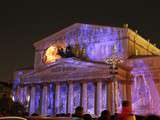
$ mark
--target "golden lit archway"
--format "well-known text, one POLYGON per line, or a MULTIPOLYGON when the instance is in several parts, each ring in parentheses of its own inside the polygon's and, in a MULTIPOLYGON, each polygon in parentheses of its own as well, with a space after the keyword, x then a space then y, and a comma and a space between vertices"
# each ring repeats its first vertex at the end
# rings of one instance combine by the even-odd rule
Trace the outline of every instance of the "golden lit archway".
POLYGON ((61 58, 60 54, 59 56, 58 53, 58 48, 55 46, 53 45, 48 48, 47 49, 45 52, 43 62, 44 60, 44 63, 48 64, 56 61, 56 60, 61 58))

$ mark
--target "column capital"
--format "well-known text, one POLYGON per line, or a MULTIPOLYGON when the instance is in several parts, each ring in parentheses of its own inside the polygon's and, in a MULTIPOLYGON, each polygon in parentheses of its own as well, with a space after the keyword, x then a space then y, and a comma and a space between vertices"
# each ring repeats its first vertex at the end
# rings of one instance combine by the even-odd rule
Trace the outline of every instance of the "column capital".
POLYGON ((42 86, 47 86, 51 83, 48 82, 44 82, 42 86))
POLYGON ((103 82, 105 80, 101 79, 98 79, 94 81, 94 83, 103 82))
POLYGON ((69 80, 68 79, 67 84, 73 84, 75 82, 73 80, 69 80))
POLYGON ((36 84, 30 84, 30 87, 36 87, 36 84))
POLYGON ((27 84, 23 84, 24 87, 29 87, 29 85, 27 84))
POLYGON ((19 87, 22 87, 20 88, 24 87, 24 84, 20 84, 19 87))
POLYGON ((83 84, 87 83, 89 82, 85 80, 81 80, 80 83, 83 84))

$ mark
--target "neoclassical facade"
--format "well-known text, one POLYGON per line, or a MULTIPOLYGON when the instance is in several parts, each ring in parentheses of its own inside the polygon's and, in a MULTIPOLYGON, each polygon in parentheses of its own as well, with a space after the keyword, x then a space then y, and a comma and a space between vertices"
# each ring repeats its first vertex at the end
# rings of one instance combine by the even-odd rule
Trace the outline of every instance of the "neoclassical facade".
POLYGON ((159 114, 160 108, 158 104, 160 87, 159 79, 160 65, 160 50, 143 38, 126 26, 122 27, 123 28, 83 24, 76 23, 58 32, 35 43, 34 42, 35 53, 34 69, 25 69, 16 71, 14 76, 15 84, 13 92, 13 99, 22 102, 27 108, 30 114, 35 113, 46 115, 53 115, 63 113, 73 113, 75 108, 80 105, 84 107, 84 112, 96 115, 100 114, 102 110, 107 109, 113 113, 121 111, 121 104, 122 100, 131 100, 133 112, 137 114, 141 114, 154 113, 159 114), (112 68, 105 61, 113 56, 117 57, 123 61, 115 66, 113 74, 112 68))

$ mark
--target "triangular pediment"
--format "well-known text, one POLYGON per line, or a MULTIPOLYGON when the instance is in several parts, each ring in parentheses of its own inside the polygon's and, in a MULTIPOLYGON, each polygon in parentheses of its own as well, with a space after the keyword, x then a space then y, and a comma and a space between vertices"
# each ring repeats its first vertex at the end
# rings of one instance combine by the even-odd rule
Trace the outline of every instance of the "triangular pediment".
POLYGON ((44 69, 40 71, 35 73, 37 75, 45 74, 50 75, 61 74, 61 75, 65 73, 65 74, 80 73, 90 72, 97 71, 97 72, 100 71, 104 71, 106 69, 107 71, 107 67, 103 65, 106 65, 104 64, 97 64, 90 62, 82 61, 78 59, 74 58, 62 58, 64 59, 60 59, 58 60, 54 63, 44 69))
MULTIPOLYGON (((46 65, 46 67, 40 71, 33 72, 33 73, 28 75, 24 75, 22 79, 23 79, 24 84, 38 83, 42 83, 42 82, 46 83, 47 82, 64 81, 69 81, 69 80, 73 81, 82 80, 107 79, 111 77, 110 71, 105 63, 98 63, 92 62, 82 61, 76 58, 62 58, 53 63, 49 65, 46 65)), ((123 79, 126 77, 126 73, 124 69, 120 67, 117 71, 121 71, 123 79)))
POLYGON ((108 74, 107 66, 104 65, 106 64, 95 63, 83 61, 80 60, 75 58, 63 58, 58 60, 54 63, 50 65, 47 66, 47 67, 40 71, 35 72, 32 74, 24 76, 24 81, 27 81, 32 78, 37 80, 38 79, 42 81, 47 80, 61 80, 70 79, 68 80, 74 79, 74 80, 78 79, 93 78, 95 76, 99 76, 101 74, 101 77, 103 77, 102 75, 104 75, 108 74))

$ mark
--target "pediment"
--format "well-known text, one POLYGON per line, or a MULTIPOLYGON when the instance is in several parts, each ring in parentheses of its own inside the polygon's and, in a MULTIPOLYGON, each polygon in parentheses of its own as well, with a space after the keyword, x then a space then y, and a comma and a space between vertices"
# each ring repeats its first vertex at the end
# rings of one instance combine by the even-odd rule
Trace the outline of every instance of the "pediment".
MULTIPOLYGON (((37 71, 32 74, 28 75, 24 75, 22 79, 23 79, 24 84, 38 83, 47 82, 64 81, 72 80, 70 81, 85 80, 101 79, 105 79, 105 80, 111 77, 110 71, 104 63, 98 63, 82 61, 78 59, 74 58, 63 58, 58 60, 52 64, 48 65, 47 67, 40 71, 37 71)), ((126 75, 126 73, 124 69, 119 68, 121 72, 125 74, 118 74, 120 75, 122 79, 125 79, 126 75)))
POLYGON ((54 80, 52 81, 58 80, 62 81, 67 79, 72 80, 72 79, 76 80, 85 78, 87 79, 91 79, 95 77, 96 76, 103 77, 104 74, 105 78, 107 73, 108 75, 107 66, 106 68, 105 64, 97 64, 90 62, 82 61, 78 59, 74 58, 63 58, 65 59, 60 59, 58 60, 54 63, 48 66, 44 69, 40 71, 35 72, 32 74, 23 76, 23 78, 22 78, 24 82, 31 82, 31 79, 35 79, 34 80, 34 81, 32 80, 32 82, 39 80, 42 82, 43 81, 50 80, 54 80))
POLYGON ((68 73, 77 72, 96 71, 103 70, 107 67, 103 65, 105 64, 101 65, 103 64, 97 64, 90 62, 82 61, 78 59, 74 58, 62 58, 64 59, 60 59, 58 60, 54 63, 49 66, 43 70, 39 72, 35 73, 38 74, 45 74, 43 73, 50 74, 68 73))

